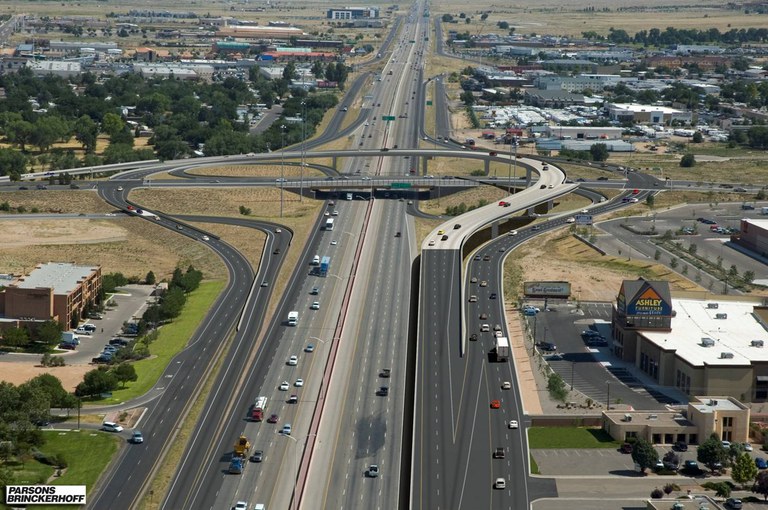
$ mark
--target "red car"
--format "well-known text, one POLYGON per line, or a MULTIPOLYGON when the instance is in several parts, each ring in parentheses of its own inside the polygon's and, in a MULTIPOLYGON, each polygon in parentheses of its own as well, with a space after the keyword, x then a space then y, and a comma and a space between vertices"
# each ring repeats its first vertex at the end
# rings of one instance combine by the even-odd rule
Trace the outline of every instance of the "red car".
POLYGON ((633 195, 635 195, 639 193, 639 190, 638 189, 634 189, 632 192, 633 195))
POLYGON ((489 151, 489 156, 497 156, 497 152, 495 151, 491 151, 490 153, 489 151))
POLYGON ((267 420, 268 423, 273 423, 273 424, 278 422, 279 418, 277 414, 271 414, 269 418, 267 420))
POLYGON ((492 400, 490 403, 490 407, 493 409, 499 409, 500 407, 500 401, 498 400, 492 400))

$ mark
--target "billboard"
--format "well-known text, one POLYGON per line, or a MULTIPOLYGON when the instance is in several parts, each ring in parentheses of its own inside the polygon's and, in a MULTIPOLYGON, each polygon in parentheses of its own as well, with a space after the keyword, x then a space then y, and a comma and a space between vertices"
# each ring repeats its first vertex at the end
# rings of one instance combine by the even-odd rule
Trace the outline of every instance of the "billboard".
POLYGON ((663 300, 654 289, 649 286, 628 303, 626 313, 628 316, 637 315, 651 315, 670 316, 672 312, 670 304, 663 300))
POLYGON ((591 225, 593 224, 593 220, 592 215, 588 214, 578 214, 574 216, 576 224, 583 225, 591 225))
POLYGON ((524 295, 527 297, 541 297, 564 298, 568 298, 571 293, 571 286, 569 282, 557 281, 540 281, 536 282, 524 282, 524 295))

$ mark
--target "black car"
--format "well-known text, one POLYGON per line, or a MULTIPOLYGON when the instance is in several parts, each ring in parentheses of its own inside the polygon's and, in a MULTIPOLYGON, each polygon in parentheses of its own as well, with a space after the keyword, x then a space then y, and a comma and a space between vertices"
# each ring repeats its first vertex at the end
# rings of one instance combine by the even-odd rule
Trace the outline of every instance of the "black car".
POLYGON ((27 190, 30 189, 26 186, 21 186, 17 189, 22 190, 27 190))
POLYGON ((678 450, 676 451, 684 452, 688 450, 688 444, 683 441, 677 441, 674 445, 674 449, 678 450))
POLYGON ((540 342, 539 344, 539 348, 543 351, 550 352, 555 351, 557 350, 557 346, 553 343, 547 342, 540 342))
POLYGON ((491 293, 489 296, 490 299, 495 299, 497 298, 497 294, 495 293, 491 293))
POLYGON ((385 368, 378 374, 383 378, 389 378, 391 374, 391 369, 387 368, 385 368))
POLYGON ((388 394, 389 390, 387 386, 382 386, 377 390, 376 395, 381 396, 388 396, 388 394))

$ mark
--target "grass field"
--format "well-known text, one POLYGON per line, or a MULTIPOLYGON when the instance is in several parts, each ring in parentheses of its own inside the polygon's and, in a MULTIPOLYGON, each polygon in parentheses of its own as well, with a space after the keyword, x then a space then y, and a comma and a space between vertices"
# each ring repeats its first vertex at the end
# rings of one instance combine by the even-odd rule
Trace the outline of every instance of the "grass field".
POLYGON ((155 384, 173 357, 184 348, 210 308, 212 304, 225 285, 224 281, 207 281, 202 283, 198 289, 190 294, 180 316, 171 323, 160 328, 158 339, 150 345, 151 357, 134 363, 138 378, 136 382, 127 384, 125 389, 119 389, 112 392, 112 397, 89 402, 101 405, 118 403, 126 401, 144 394, 155 384))
POLYGON ((576 448, 618 448, 621 444, 613 440, 604 430, 597 428, 536 427, 532 427, 527 430, 530 449, 548 449, 555 448, 559 449, 576 448))
MULTIPOLYGON (((93 489, 96 482, 116 452, 121 439, 117 436, 101 432, 85 431, 43 431, 46 443, 40 450, 48 456, 57 455, 62 455, 69 465, 61 476, 51 479, 50 483, 56 485, 85 485, 89 494, 93 489)), ((22 469, 14 470, 15 484, 33 484, 46 483, 55 472, 54 468, 31 459, 24 462, 22 469)), ((35 505, 35 508, 51 510, 62 507, 53 505, 35 505)))

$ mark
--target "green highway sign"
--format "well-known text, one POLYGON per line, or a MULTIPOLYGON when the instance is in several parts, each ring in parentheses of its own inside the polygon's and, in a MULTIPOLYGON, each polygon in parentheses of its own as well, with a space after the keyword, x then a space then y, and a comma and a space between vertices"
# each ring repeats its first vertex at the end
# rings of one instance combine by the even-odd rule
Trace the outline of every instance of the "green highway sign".
POLYGON ((432 106, 433 104, 432 100, 428 100, 427 102, 426 100, 426 106, 432 106))
POLYGON ((411 188, 411 183, 403 182, 393 182, 395 183, 391 183, 391 188, 394 189, 406 189, 411 188))
POLYGON ((393 121, 395 120, 395 116, 382 116, 382 119, 385 121, 393 121))

